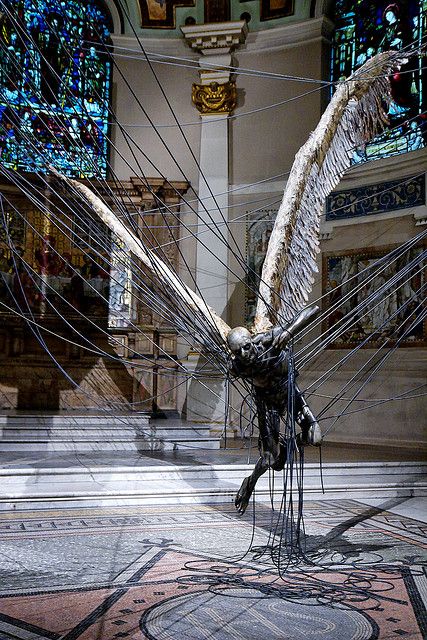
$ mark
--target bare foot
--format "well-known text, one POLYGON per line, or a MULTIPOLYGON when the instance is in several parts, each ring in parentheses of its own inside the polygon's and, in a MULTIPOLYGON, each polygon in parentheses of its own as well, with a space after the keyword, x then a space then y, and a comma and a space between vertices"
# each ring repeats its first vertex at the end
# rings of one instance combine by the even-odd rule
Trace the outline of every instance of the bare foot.
POLYGON ((244 480, 236 496, 235 501, 235 506, 239 514, 244 514, 250 499, 252 491, 250 491, 249 484, 249 477, 244 479, 244 480))

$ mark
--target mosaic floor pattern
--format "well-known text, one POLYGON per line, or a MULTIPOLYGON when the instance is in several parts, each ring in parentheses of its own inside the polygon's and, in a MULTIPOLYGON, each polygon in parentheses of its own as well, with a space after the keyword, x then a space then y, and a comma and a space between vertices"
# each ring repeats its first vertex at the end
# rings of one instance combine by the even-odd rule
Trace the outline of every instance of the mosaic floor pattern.
POLYGON ((400 501, 395 499, 374 508, 351 500, 306 502, 305 509, 306 555, 301 565, 287 565, 277 537, 271 534, 277 527, 277 513, 260 504, 253 513, 237 516, 232 505, 178 505, 174 506, 77 509, 3 513, 0 517, 0 639, 45 640, 110 640, 119 638, 161 640, 262 640, 266 639, 327 640, 421 639, 427 636, 426 524, 388 511, 400 501), (275 558, 281 557, 281 576, 271 562, 272 549, 275 558))

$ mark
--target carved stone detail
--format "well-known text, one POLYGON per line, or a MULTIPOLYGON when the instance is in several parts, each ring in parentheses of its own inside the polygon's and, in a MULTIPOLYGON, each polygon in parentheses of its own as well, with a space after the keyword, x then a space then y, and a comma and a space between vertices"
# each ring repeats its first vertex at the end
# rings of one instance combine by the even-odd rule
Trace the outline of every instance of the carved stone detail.
POLYGON ((236 106, 237 98, 236 82, 230 81, 225 83, 220 84, 216 82, 212 82, 209 84, 192 84, 192 101, 201 114, 231 113, 236 106))
POLYGON ((191 48, 205 53, 215 51, 219 49, 224 49, 228 51, 244 42, 248 32, 248 28, 245 21, 236 21, 234 22, 216 23, 182 26, 181 30, 186 40, 191 48))

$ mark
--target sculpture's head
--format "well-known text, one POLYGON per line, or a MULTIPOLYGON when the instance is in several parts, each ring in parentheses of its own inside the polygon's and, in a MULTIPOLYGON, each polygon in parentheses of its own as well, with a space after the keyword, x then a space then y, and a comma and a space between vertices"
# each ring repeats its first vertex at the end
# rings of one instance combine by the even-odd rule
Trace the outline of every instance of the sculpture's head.
POLYGON ((251 362, 256 356, 256 351, 252 341, 251 333, 244 327, 236 327, 231 330, 227 336, 227 343, 230 350, 236 357, 242 361, 251 362))

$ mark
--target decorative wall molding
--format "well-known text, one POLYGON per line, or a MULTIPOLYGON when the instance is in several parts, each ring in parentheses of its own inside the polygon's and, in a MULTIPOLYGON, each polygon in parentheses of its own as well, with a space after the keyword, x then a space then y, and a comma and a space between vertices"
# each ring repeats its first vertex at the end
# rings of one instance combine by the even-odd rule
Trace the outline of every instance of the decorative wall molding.
POLYGON ((212 53, 217 53, 219 49, 225 49, 229 51, 233 48, 245 42, 248 31, 247 23, 244 21, 235 21, 237 22, 214 23, 198 25, 192 25, 182 26, 181 29, 185 39, 192 49, 201 52, 205 55, 212 53))
POLYGON ((423 211, 417 212, 414 215, 415 222, 415 226, 420 226, 427 225, 427 206, 423 211))
POLYGON ((112 34, 111 38, 113 42, 114 52, 117 56, 124 52, 128 55, 136 55, 144 62, 144 55, 141 49, 141 42, 147 55, 166 56, 174 55, 193 59, 197 61, 199 57, 196 52, 190 49, 183 38, 138 37, 139 39, 133 36, 127 35, 112 34))
POLYGON ((362 185, 375 184, 386 181, 397 180, 402 180, 402 176, 413 176, 425 172, 427 163, 427 147, 420 150, 383 159, 371 161, 353 166, 342 178, 339 185, 338 189, 346 189, 362 185))
POLYGON ((326 221, 334 221, 346 219, 373 216, 379 213, 387 213, 425 205, 426 201, 425 174, 421 174, 395 181, 382 182, 377 184, 367 185, 345 190, 335 191, 326 200, 326 221))
POLYGON ((110 13, 113 24, 113 32, 119 34, 123 32, 124 26, 123 17, 116 4, 113 0, 105 0, 105 4, 107 8, 110 13))
MULTIPOLYGON (((170 181, 166 179, 157 177, 143 179, 139 177, 131 176, 129 180, 122 180, 119 187, 111 181, 105 188, 98 187, 98 191, 102 194, 105 199, 114 203, 114 199, 111 198, 111 192, 120 197, 124 197, 129 202, 142 212, 146 209, 154 209, 156 211, 160 203, 164 202, 166 205, 170 205, 179 203, 181 199, 181 195, 184 195, 190 186, 188 182, 184 181, 170 181)), ((87 183, 90 186, 89 180, 87 183)))
POLYGON ((332 21, 328 18, 324 16, 323 17, 297 22, 290 23, 271 29, 249 33, 245 45, 242 49, 249 53, 266 52, 284 49, 294 46, 305 45, 313 41, 322 40, 329 42, 334 26, 332 21))
MULTIPOLYGON (((307 44, 314 41, 322 40, 329 41, 333 28, 333 22, 324 16, 320 18, 301 21, 297 21, 265 30, 248 33, 244 45, 240 44, 239 50, 249 53, 253 53, 274 51, 307 44)), ((140 38, 148 54, 178 55, 196 58, 196 52, 188 47, 183 38, 145 37, 140 38)), ((120 53, 120 48, 130 49, 141 56, 141 48, 136 38, 129 35, 112 34, 113 43, 116 48, 116 53, 120 53)))

